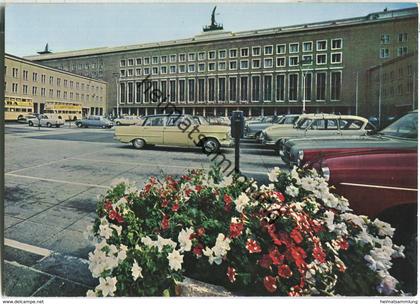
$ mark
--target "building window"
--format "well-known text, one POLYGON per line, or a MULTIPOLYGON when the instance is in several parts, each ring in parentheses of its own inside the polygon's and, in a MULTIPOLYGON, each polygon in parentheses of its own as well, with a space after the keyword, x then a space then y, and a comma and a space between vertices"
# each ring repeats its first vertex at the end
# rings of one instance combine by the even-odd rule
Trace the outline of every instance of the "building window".
POLYGON ((186 55, 184 52, 183 54, 179 54, 179 61, 181 62, 185 62, 186 60, 186 55))
POLYGON ((311 73, 307 73, 304 77, 305 82, 304 92, 305 100, 306 100, 310 101, 312 96, 312 75, 311 73))
POLYGON ((162 99, 162 101, 166 101, 167 95, 167 82, 166 80, 162 80, 160 83, 161 87, 162 99))
POLYGON ((225 59, 226 57, 226 50, 219 50, 219 59, 225 59))
POLYGON ((129 103, 133 103, 134 99, 134 87, 132 82, 130 82, 126 85, 128 85, 128 98, 127 102, 129 103))
POLYGON ((198 79, 198 100, 199 102, 203 102, 205 99, 205 80, 203 79, 198 79))
POLYGON ((209 78, 208 81, 208 100, 211 101, 215 101, 215 79, 213 78, 209 78))
POLYGON ((170 80, 170 101, 173 102, 176 100, 176 81, 174 80, 170 80))
POLYGON ((167 63, 167 56, 161 56, 161 63, 167 63))
POLYGON ((248 57, 249 55, 249 48, 243 48, 239 49, 241 50, 241 57, 248 57))
POLYGON ((290 43, 289 46, 289 53, 298 53, 299 51, 299 43, 290 43))
POLYGON ((204 63, 200 63, 199 65, 198 63, 198 71, 201 72, 205 72, 205 64, 204 63))
POLYGON ((313 49, 313 42, 311 41, 307 41, 309 42, 303 42, 303 52, 311 52, 313 49))
POLYGON ((264 49, 264 55, 273 55, 273 46, 271 45, 267 46, 265 46, 264 49))
POLYGON ((271 58, 267 58, 265 59, 264 60, 264 68, 272 68, 273 66, 273 59, 271 58))
POLYGON ((285 99, 285 75, 277 75, 276 78, 276 100, 279 101, 284 101, 285 99))
POLYGON ((241 80, 240 87, 241 101, 247 101, 248 99, 248 77, 246 76, 244 76, 240 78, 241 80))
MULTIPOLYGON (((57 98, 61 98, 61 91, 59 90, 56 91, 56 96, 57 98)), ((33 89, 33 94, 34 92, 34 87, 33 89)), ((89 96, 88 94, 87 97, 89 96)))
POLYGON ((136 60, 136 64, 139 65, 143 64, 142 63, 142 58, 137 58, 136 60))
POLYGON ((258 76, 252 76, 252 101, 259 101, 260 97, 260 77, 258 76))
POLYGON ((323 51, 327 50, 327 40, 318 40, 317 43, 317 49, 315 50, 319 51, 323 51))
POLYGON ((299 57, 297 56, 290 56, 289 59, 289 66, 297 66, 299 63, 299 57))
POLYGON ((302 62, 305 62, 301 64, 304 66, 312 65, 313 63, 313 55, 303 55, 302 58, 302 62))
POLYGON ((321 101, 325 101, 326 97, 326 73, 316 73, 316 100, 321 101))
POLYGON ((390 35, 388 34, 381 34, 380 40, 381 44, 389 44, 390 42, 390 35))
POLYGON ((219 62, 218 65, 218 69, 219 71, 226 70, 226 62, 219 62))
POLYGON ((236 95, 237 89, 237 78, 235 77, 230 77, 229 80, 229 100, 232 101, 236 101, 237 97, 236 95))
POLYGON ((261 47, 252 47, 252 56, 260 56, 261 54, 261 47))
POLYGON ((288 97, 289 101, 297 101, 298 91, 298 74, 289 74, 289 95, 288 97))
POLYGON ((125 103, 126 101, 126 88, 125 83, 120 83, 120 103, 125 103))
POLYGON ((152 74, 154 75, 158 75, 159 70, 158 67, 153 67, 152 70, 152 74))
POLYGON ((325 54, 317 54, 316 57, 316 61, 317 65, 322 65, 327 63, 327 55, 325 54))
POLYGON ((33 75, 33 81, 36 82, 37 82, 38 77, 37 79, 38 74, 34 72, 33 75))
POLYGON ((398 33, 398 42, 407 42, 408 40, 408 34, 406 33, 398 33))
POLYGON ((57 82, 56 80, 57 84, 57 86, 61 86, 61 79, 59 78, 57 78, 57 82))
POLYGON ((216 52, 214 51, 209 51, 208 54, 210 60, 212 60, 216 59, 216 52))
POLYGON ((23 94, 26 95, 28 94, 28 86, 27 85, 23 85, 23 94))
POLYGON ((178 69, 179 73, 185 73, 186 71, 186 66, 184 65, 179 65, 178 69))
POLYGON ((210 62, 209 64, 208 62, 208 70, 211 71, 215 71, 216 68, 216 64, 214 62, 210 62))
POLYGON ((195 72, 195 64, 189 64, 188 67, 188 72, 191 72, 189 73, 195 72))
POLYGON ((254 69, 259 68, 261 67, 260 63, 260 59, 256 59, 252 60, 252 68, 254 69))
MULTIPOLYGON (((53 89, 49 89, 49 97, 52 98, 53 96, 53 89)), ((84 98, 84 94, 82 94, 82 101, 84 98)))
POLYGON ((276 54, 285 54, 286 52, 286 45, 284 44, 279 44, 277 45, 276 46, 276 54))
POLYGON ((125 67, 126 65, 126 61, 127 60, 124 59, 120 60, 120 65, 121 67, 125 67))
POLYGON ((382 48, 380 49, 380 53, 379 57, 382 59, 391 57, 390 56, 390 52, 388 48, 382 48))
POLYGON ((167 66, 161 66, 160 71, 161 69, 161 74, 167 74, 167 66))
POLYGON ((189 53, 188 56, 188 61, 195 61, 195 53, 189 53))
POLYGON ((277 57, 276 60, 276 67, 285 67, 286 65, 286 61, 285 57, 277 57))
POLYGON ((159 62, 159 60, 157 56, 153 56, 155 57, 152 57, 152 64, 158 64, 159 62))
POLYGON ((191 102, 195 101, 195 80, 193 79, 189 79, 188 82, 188 101, 191 102))
POLYGON ((176 73, 176 66, 175 65, 171 65, 170 68, 169 72, 170 70, 170 74, 172 74, 176 73))
POLYGON ((341 72, 337 71, 339 72, 331 72, 331 100, 340 100, 341 96, 341 72))
POLYGON ((199 52, 198 55, 198 60, 204 60, 206 59, 205 56, 206 58, 205 54, 207 53, 203 52, 199 52))
POLYGON ((236 58, 237 56, 237 49, 230 49, 229 52, 229 57, 232 58, 236 58))
POLYGON ((134 69, 128 69, 128 76, 133 76, 134 71, 132 70, 134 69))
POLYGON ((49 79, 49 84, 52 85, 53 85, 53 76, 50 76, 49 79))
POLYGON ((134 59, 128 59, 128 66, 133 66, 134 64, 134 59))
POLYGON ((226 79, 224 78, 219 78, 218 81, 218 100, 221 101, 225 101, 226 91, 226 79))
MULTIPOLYGON (((23 71, 23 80, 28 80, 28 71, 24 70, 23 71)), ((15 77, 14 75, 13 77, 15 77)))
POLYGON ((397 50, 397 57, 399 57, 404 56, 408 54, 408 47, 398 47, 397 50))
POLYGON ((179 81, 179 101, 183 102, 187 101, 185 99, 185 80, 181 79, 179 81))
POLYGON ((249 64, 248 60, 241 60, 240 63, 240 69, 248 69, 249 65, 249 64))
POLYGON ((14 78, 18 78, 18 68, 12 68, 12 77, 14 78))
POLYGON ((140 103, 142 100, 142 87, 143 83, 141 82, 136 82, 136 103, 140 103))
POLYGON ((342 63, 342 54, 341 52, 339 53, 331 53, 331 64, 337 64, 342 63))
POLYGON ((46 89, 45 88, 41 88, 41 96, 45 97, 46 95, 46 89))
POLYGON ((270 75, 265 75, 263 79, 264 79, 264 94, 263 92, 264 97, 264 101, 271 101, 272 99, 272 76, 270 75))
POLYGON ((176 56, 177 58, 176 54, 172 54, 172 56, 171 54, 169 58, 171 63, 177 62, 176 61, 176 56))
POLYGON ((150 68, 144 68, 144 75, 149 75, 150 73, 150 68))
POLYGON ((144 65, 149 65, 150 63, 150 57, 144 57, 143 60, 144 65))
POLYGON ((141 76, 141 68, 136 68, 136 76, 141 76))
POLYGON ((332 39, 331 42, 331 49, 333 50, 342 49, 342 38, 335 38, 337 39, 332 39))
POLYGON ((229 64, 229 70, 236 70, 237 68, 237 61, 230 61, 229 64))

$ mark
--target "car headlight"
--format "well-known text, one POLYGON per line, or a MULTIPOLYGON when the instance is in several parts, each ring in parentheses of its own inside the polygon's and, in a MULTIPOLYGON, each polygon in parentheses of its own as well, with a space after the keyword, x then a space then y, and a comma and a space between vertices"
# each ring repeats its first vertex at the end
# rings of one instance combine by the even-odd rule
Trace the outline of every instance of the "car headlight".
POLYGON ((298 159, 302 161, 304 157, 304 151, 303 150, 299 150, 298 153, 298 159))
POLYGON ((326 181, 329 181, 330 177, 330 169, 327 167, 321 167, 322 176, 323 176, 326 181))

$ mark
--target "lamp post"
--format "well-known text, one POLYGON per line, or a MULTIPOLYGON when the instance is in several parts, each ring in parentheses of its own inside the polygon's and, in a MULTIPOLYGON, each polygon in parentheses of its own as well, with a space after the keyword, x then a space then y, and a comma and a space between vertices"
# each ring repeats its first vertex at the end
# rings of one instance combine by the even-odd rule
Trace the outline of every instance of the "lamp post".
POLYGON ((119 73, 113 73, 113 77, 115 78, 116 87, 116 91, 117 99, 116 97, 117 102, 116 107, 116 112, 117 110, 116 116, 119 117, 119 87, 118 85, 119 73))
POLYGON ((302 91, 303 91, 301 95, 302 97, 302 113, 304 114, 306 111, 306 90, 305 86, 306 80, 306 76, 309 71, 307 69, 305 72, 302 70, 302 66, 308 64, 310 64, 314 61, 310 58, 308 58, 301 60, 299 63, 299 70, 301 75, 302 73, 302 91))

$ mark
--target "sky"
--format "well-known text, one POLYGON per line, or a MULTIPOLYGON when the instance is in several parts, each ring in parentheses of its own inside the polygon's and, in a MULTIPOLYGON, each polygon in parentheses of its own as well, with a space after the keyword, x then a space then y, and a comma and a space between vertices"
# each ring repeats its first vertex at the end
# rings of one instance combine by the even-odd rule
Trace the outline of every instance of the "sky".
MULTIPOLYGON (((56 52, 101 47, 109 47, 186 38, 199 34, 203 26, 210 23, 210 16, 215 3, 128 3, 124 4, 110 3, 68 4, 6 4, 5 43, 6 52, 18 56, 32 55, 44 48, 47 41, 52 52, 56 52)), ((382 3, 301 3, 216 3, 217 7, 216 21, 223 24, 225 30, 236 32, 246 30, 251 30, 329 20, 363 16, 373 12, 410 7, 415 7, 415 3, 392 2, 382 3)))

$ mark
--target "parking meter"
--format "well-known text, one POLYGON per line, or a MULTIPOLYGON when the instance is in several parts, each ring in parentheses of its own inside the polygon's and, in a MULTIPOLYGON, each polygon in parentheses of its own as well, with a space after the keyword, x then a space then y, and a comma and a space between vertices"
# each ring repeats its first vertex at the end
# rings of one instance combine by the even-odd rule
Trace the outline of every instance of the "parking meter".
POLYGON ((236 173, 240 173, 239 166, 240 144, 240 139, 243 135, 244 123, 244 118, 243 111, 234 111, 232 112, 231 121, 231 135, 235 140, 235 171, 236 173))

